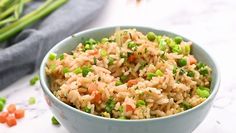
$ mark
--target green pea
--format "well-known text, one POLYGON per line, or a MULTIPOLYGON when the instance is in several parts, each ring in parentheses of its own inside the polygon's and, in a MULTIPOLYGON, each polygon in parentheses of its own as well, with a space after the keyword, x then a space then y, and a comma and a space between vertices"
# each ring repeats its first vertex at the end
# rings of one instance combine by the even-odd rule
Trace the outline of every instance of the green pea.
POLYGON ((57 59, 56 58, 57 54, 55 53, 50 53, 49 58, 51 60, 57 59))
POLYGON ((197 95, 203 98, 205 98, 209 97, 210 93, 210 89, 205 87, 198 87, 196 90, 197 95))
POLYGON ((196 66, 198 70, 199 69, 202 68, 206 66, 204 63, 200 62, 198 62, 196 66))
POLYGON ((180 102, 180 107, 184 108, 184 110, 187 110, 192 108, 192 105, 189 103, 185 101, 184 100, 181 104, 180 102))
POLYGON ((94 40, 94 39, 90 38, 89 40, 85 41, 85 44, 88 44, 93 45, 98 43, 94 40))
POLYGON ((159 42, 159 47, 162 51, 166 50, 167 46, 167 44, 165 40, 161 39, 160 44, 159 42))
POLYGON ((102 58, 103 57, 107 56, 107 52, 106 51, 102 49, 100 55, 101 53, 102 58))
POLYGON ((143 100, 138 100, 136 104, 137 107, 144 106, 146 105, 146 102, 143 100))
POLYGON ((208 75, 209 73, 208 69, 205 67, 201 68, 200 67, 199 73, 204 76, 208 75))
POLYGON ((69 68, 65 67, 64 67, 62 71, 63 71, 64 75, 65 74, 69 72, 69 68))
POLYGON ((174 41, 178 44, 180 44, 182 42, 183 38, 179 36, 176 36, 174 39, 174 41))
POLYGON ((31 105, 35 104, 36 103, 36 99, 34 97, 30 97, 28 100, 28 104, 31 105))
POLYGON ((64 58, 64 54, 61 54, 59 57, 60 60, 63 60, 64 58))
POLYGON ((88 66, 84 66, 86 67, 82 67, 82 73, 83 77, 86 77, 88 73, 92 71, 92 68, 88 66))
POLYGON ((107 111, 105 112, 112 113, 112 111, 114 108, 116 103, 112 97, 110 97, 106 103, 105 109, 107 111))
POLYGON ((128 46, 127 44, 128 48, 129 48, 133 50, 136 50, 137 48, 137 44, 135 42, 131 41, 132 42, 128 42, 128 46))
POLYGON ((179 59, 177 63, 179 67, 183 67, 183 66, 187 65, 187 60, 183 58, 181 59, 179 59))
POLYGON ((30 80, 30 84, 31 86, 36 84, 36 83, 39 79, 39 77, 40 76, 36 75, 30 80))
POLYGON ((148 32, 147 37, 149 41, 154 41, 156 37, 155 33, 151 32, 148 32))

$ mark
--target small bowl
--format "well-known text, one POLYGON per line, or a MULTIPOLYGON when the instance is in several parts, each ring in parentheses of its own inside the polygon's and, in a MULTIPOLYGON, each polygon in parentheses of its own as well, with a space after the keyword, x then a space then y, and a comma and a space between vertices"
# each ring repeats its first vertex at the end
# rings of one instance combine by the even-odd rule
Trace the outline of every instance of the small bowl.
MULTIPOLYGON (((108 37, 114 33, 117 27, 105 27, 103 28, 97 28, 84 31, 80 32, 65 39, 57 44, 47 53, 42 62, 40 69, 40 82, 44 92, 45 98, 51 110, 56 117, 59 121, 69 132, 76 133, 155 133, 189 133, 193 131, 204 119, 208 113, 212 105, 213 100, 218 90, 220 82, 220 74, 216 63, 213 59, 205 50, 195 43, 193 43, 192 48, 192 54, 199 60, 207 64, 211 67, 213 71, 212 75, 211 90, 212 91, 210 95, 204 102, 197 106, 193 108, 183 112, 165 117, 148 119, 138 120, 123 120, 106 118, 86 113, 68 105, 64 103, 55 97, 50 90, 48 77, 46 76, 45 69, 46 63, 48 59, 49 53, 54 53, 61 54, 65 52, 70 52, 77 46, 79 42, 82 42, 83 38, 89 38, 91 37, 99 40, 104 37, 108 37)), ((170 36, 171 37, 180 36, 174 33, 162 30, 159 30, 152 28, 136 26, 118 26, 122 29, 129 28, 135 28, 145 34, 151 31, 158 34, 170 36)), ((183 37, 184 41, 189 41, 187 38, 183 37)))

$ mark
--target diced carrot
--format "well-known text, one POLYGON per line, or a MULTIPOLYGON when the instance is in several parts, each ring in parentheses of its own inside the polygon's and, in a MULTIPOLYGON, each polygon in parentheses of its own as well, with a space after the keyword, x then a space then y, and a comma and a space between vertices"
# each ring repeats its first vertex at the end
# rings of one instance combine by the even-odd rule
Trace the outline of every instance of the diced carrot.
POLYGON ((198 63, 197 62, 197 61, 194 56, 190 55, 188 58, 189 62, 190 65, 198 63))
POLYGON ((98 87, 96 83, 90 83, 88 86, 88 93, 91 94, 95 91, 96 91, 98 87))
POLYGON ((6 121, 7 116, 8 118, 8 112, 4 112, 0 113, 0 123, 5 123, 6 121))
POLYGON ((94 103, 99 103, 100 99, 101 101, 102 96, 100 92, 96 91, 92 92, 95 93, 95 96, 93 100, 94 103))
POLYGON ((136 60, 136 56, 133 54, 131 54, 128 58, 129 63, 130 62, 134 62, 136 60))
POLYGON ((14 114, 15 114, 16 119, 19 119, 24 117, 25 113, 26 112, 22 109, 17 109, 14 114))
POLYGON ((127 104, 126 107, 126 112, 133 111, 134 111, 134 108, 130 105, 127 104))
POLYGON ((7 108, 8 112, 10 113, 14 113, 16 110, 16 105, 14 104, 10 104, 7 108))
POLYGON ((6 122, 9 127, 15 126, 17 123, 16 119, 14 115, 10 115, 6 118, 6 122))
POLYGON ((128 87, 130 87, 138 83, 138 80, 136 79, 132 79, 127 82, 128 87))
POLYGON ((97 55, 98 54, 98 50, 92 50, 94 51, 90 50, 92 51, 87 54, 92 55, 97 55))

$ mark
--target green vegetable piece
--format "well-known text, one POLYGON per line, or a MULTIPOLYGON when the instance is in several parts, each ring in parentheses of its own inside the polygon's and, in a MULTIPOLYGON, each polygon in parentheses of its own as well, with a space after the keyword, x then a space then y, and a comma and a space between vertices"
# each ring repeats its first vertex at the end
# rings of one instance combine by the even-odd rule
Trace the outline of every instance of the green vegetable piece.
POLYGON ((184 100, 181 104, 180 102, 180 107, 181 107, 185 110, 191 109, 192 107, 193 106, 189 103, 185 101, 184 100))
POLYGON ((156 38, 156 37, 155 33, 151 32, 148 32, 147 35, 148 40, 150 41, 154 41, 156 38))
POLYGON ((204 63, 200 62, 198 64, 197 62, 196 68, 198 69, 202 68, 206 66, 204 63))
POLYGON ((167 44, 165 40, 163 39, 161 39, 159 44, 160 50, 164 51, 165 49, 166 51, 167 45, 167 44))
POLYGON ((139 69, 142 70, 147 64, 147 62, 143 61, 144 62, 140 62, 140 66, 139 69))
POLYGON ((178 68, 179 67, 175 66, 172 71, 174 75, 175 74, 176 74, 178 68))
POLYGON ((179 67, 183 67, 183 66, 187 65, 187 60, 183 58, 181 59, 179 59, 177 63, 179 67))
POLYGON ((158 76, 163 76, 163 72, 162 71, 158 69, 159 70, 156 70, 155 74, 158 76))
POLYGON ((186 71, 184 69, 180 68, 179 74, 182 75, 186 73, 186 71))
POLYGON ((36 99, 34 97, 30 97, 28 100, 28 104, 31 105, 35 104, 36 103, 36 99))
POLYGON ((187 76, 192 77, 194 77, 195 73, 192 71, 188 71, 187 76))
POLYGON ((1 112, 4 108, 4 104, 5 105, 1 100, 0 103, 0 110, 1 112))
POLYGON ((123 84, 119 79, 117 82, 116 80, 115 86, 118 86, 123 84))
POLYGON ((53 53, 50 53, 49 58, 51 60, 57 59, 56 58, 57 54, 53 53))
POLYGON ((91 108, 90 108, 86 106, 84 109, 84 112, 91 113, 91 108))
POLYGON ((98 43, 92 38, 88 39, 90 40, 85 41, 85 44, 93 45, 98 43))
POLYGON ((6 98, 4 97, 0 97, 0 100, 5 106, 6 102, 6 98))
POLYGON ((181 54, 182 51, 180 45, 173 45, 172 50, 171 48, 172 52, 179 54, 181 54))
POLYGON ((117 119, 126 120, 126 117, 125 116, 121 116, 117 119))
POLYGON ((101 40, 101 44, 102 42, 103 44, 109 41, 109 39, 107 38, 102 38, 101 40))
POLYGON ((147 78, 145 79, 149 80, 153 79, 152 78, 156 76, 156 74, 154 73, 147 73, 147 78))
POLYGON ((191 49, 190 45, 186 45, 184 46, 184 50, 183 50, 185 55, 189 55, 191 51, 191 49))
POLYGON ((201 68, 200 67, 199 73, 204 76, 208 75, 209 73, 208 69, 205 67, 201 68))
POLYGON ((88 66, 84 66, 86 67, 82 67, 82 73, 83 77, 86 77, 88 73, 92 71, 92 68, 88 66))
POLYGON ((101 54, 102 57, 106 57, 107 56, 107 52, 106 51, 102 49, 100 54, 101 54))
POLYGON ((133 51, 137 50, 137 44, 134 42, 132 41, 127 43, 129 44, 127 45, 129 49, 130 48, 131 50, 135 50, 133 51))
POLYGON ((182 42, 183 38, 179 36, 176 36, 174 39, 174 40, 176 44, 180 44, 182 42))
POLYGON ((138 100, 136 104, 137 107, 145 106, 146 104, 147 103, 143 100, 138 100))
POLYGON ((208 98, 210 94, 210 89, 205 87, 199 86, 201 87, 197 87, 196 91, 197 95, 203 98, 208 98))
POLYGON ((114 58, 110 57, 107 59, 109 60, 108 64, 109 66, 114 64, 114 58))
POLYGON ((51 119, 52 124, 55 125, 60 125, 60 124, 57 119, 53 116, 51 119))
POLYGON ((124 109, 123 106, 120 106, 118 109, 119 112, 122 113, 123 113, 124 109))
POLYGON ((70 68, 64 67, 63 70, 64 75, 65 74, 69 72, 70 72, 69 69, 70 68))
POLYGON ((93 59, 94 61, 95 66, 97 63, 97 58, 95 56, 93 59))
POLYGON ((35 75, 30 81, 30 85, 35 85, 38 80, 39 80, 39 76, 37 75, 35 75))
POLYGON ((116 103, 112 97, 111 98, 110 97, 106 103, 105 109, 107 111, 105 112, 112 113, 112 111, 114 108, 116 103))
POLYGON ((61 54, 59 57, 60 60, 63 60, 64 58, 64 54, 61 54))
POLYGON ((50 65, 49 69, 52 71, 54 71, 56 68, 56 64, 51 64, 53 65, 50 65))
POLYGON ((123 74, 120 78, 120 80, 123 84, 124 83, 128 80, 128 76, 124 75, 123 74))

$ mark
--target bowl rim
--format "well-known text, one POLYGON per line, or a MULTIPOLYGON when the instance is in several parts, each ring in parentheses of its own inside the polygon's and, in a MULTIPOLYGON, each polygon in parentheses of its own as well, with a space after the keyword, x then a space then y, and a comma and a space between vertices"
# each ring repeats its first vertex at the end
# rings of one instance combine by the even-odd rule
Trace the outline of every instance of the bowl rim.
POLYGON ((84 115, 84 117, 88 117, 100 120, 118 122, 128 122, 126 123, 135 122, 137 123, 142 122, 146 122, 164 120, 182 116, 194 111, 205 105, 211 100, 213 100, 217 93, 219 89, 221 78, 220 79, 221 76, 218 64, 216 60, 210 55, 209 51, 208 51, 201 46, 189 39, 179 34, 165 30, 150 27, 146 26, 128 25, 117 25, 113 26, 105 26, 94 28, 88 29, 74 34, 66 38, 59 42, 50 49, 44 57, 41 63, 40 68, 39 74, 40 78, 40 83, 44 92, 52 98, 58 104, 68 109, 84 115), (147 29, 155 32, 156 30, 165 33, 181 36, 185 40, 191 41, 193 44, 206 54, 213 63, 213 66, 215 66, 216 76, 216 81, 213 90, 208 98, 200 104, 188 110, 175 114, 170 115, 168 116, 153 118, 134 120, 124 120, 120 119, 108 118, 87 113, 71 106, 61 101, 53 95, 49 88, 46 84, 46 79, 43 78, 45 74, 45 66, 48 59, 49 54, 54 51, 61 45, 65 45, 67 41, 71 39, 75 36, 77 37, 87 33, 99 30, 112 29, 114 29, 118 27, 122 28, 120 29, 128 28, 132 28, 139 29, 139 28, 143 29, 147 29))

